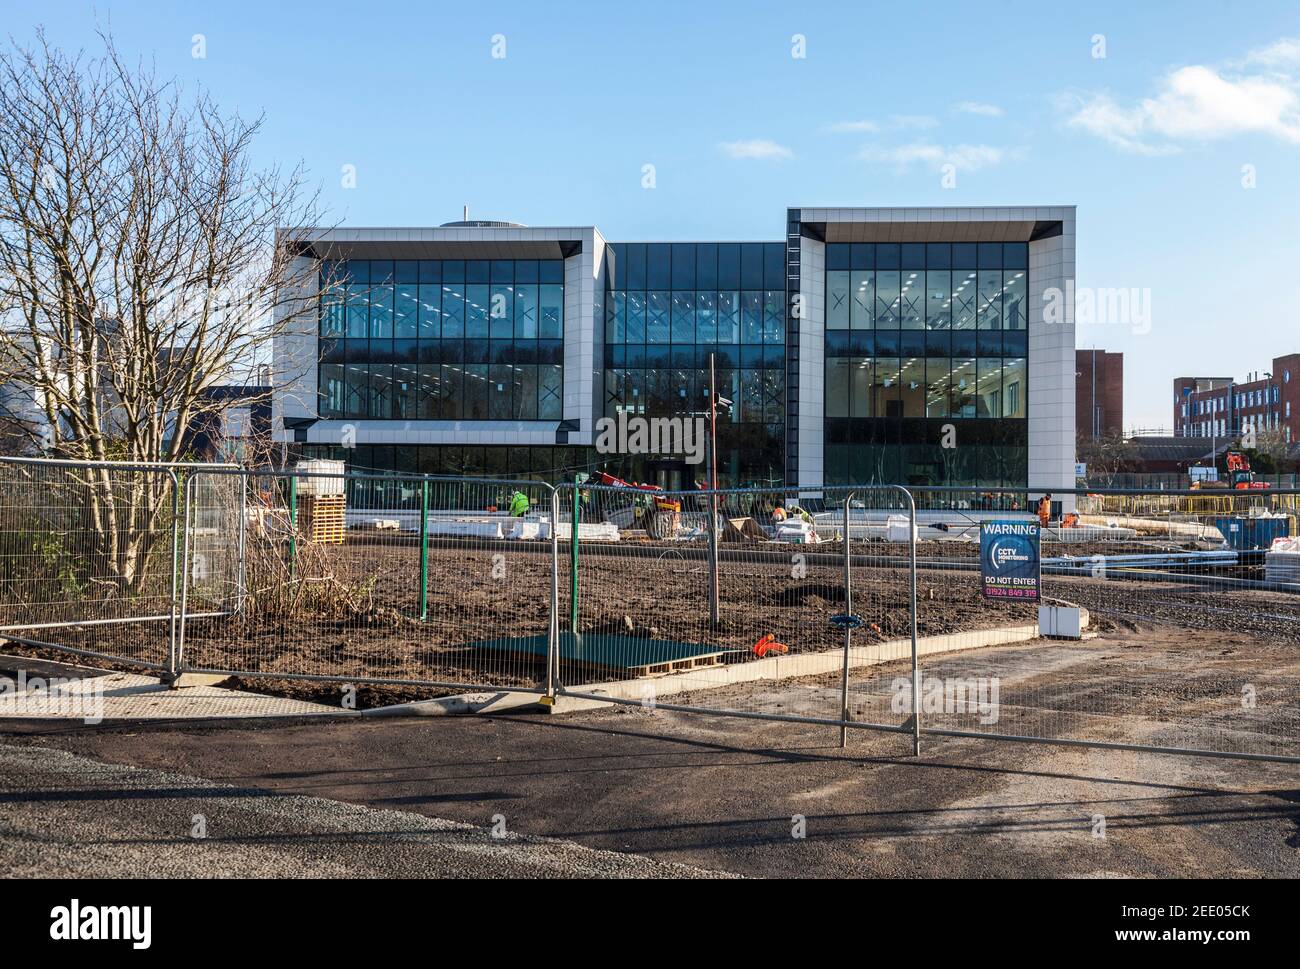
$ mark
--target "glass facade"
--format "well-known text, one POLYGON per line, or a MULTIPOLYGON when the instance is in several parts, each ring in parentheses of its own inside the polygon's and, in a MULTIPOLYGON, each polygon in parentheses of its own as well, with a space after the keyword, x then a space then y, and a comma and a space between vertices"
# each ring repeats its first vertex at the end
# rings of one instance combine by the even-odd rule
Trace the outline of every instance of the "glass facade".
POLYGON ((825 415, 825 483, 902 483, 916 485, 1023 485, 1027 477, 1028 346, 1027 335, 1028 243, 876 244, 828 244, 826 248, 825 415))
MULTIPOLYGON (((1024 487, 1028 476, 1028 243, 826 243, 823 386, 802 388, 824 402, 823 475, 827 485, 880 483, 1024 487)), ((564 260, 355 260, 321 264, 317 414, 325 421, 562 421, 564 385, 564 260)), ((798 286, 798 250, 779 242, 745 243, 607 243, 603 321, 595 320, 594 417, 708 417, 711 360, 719 395, 731 403, 717 412, 718 478, 723 487, 785 484, 787 447, 794 462, 800 441, 786 438, 799 410, 785 383, 799 356, 785 344, 793 326, 787 284, 798 286)), ((414 445, 306 446, 301 454, 345 459, 352 468, 430 474, 571 480, 575 472, 605 470, 622 478, 676 488, 706 483, 708 463, 688 464, 683 455, 598 453, 594 447, 565 447, 569 427, 557 427, 556 446, 414 445)))
MULTIPOLYGON (((785 374, 785 245, 778 243, 614 243, 611 288, 606 301, 604 368, 604 415, 613 418, 622 413, 649 418, 704 415, 709 411, 709 363, 712 355, 717 391, 733 405, 719 411, 717 431, 719 485, 767 484, 782 481, 786 399, 785 374)), ((608 456, 623 465, 606 470, 639 480, 666 480, 658 463, 608 456)), ((669 483, 704 481, 705 465, 675 468, 669 483)))
POLYGON ((564 266, 562 260, 354 260, 322 266, 318 397, 320 417, 378 420, 560 420, 562 416, 564 307, 564 266))

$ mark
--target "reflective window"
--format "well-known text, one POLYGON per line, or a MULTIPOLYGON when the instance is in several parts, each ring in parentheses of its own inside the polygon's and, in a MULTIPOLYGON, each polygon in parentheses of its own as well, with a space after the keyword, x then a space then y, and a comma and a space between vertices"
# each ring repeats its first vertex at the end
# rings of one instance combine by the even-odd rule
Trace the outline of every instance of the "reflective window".
POLYGON ((926 327, 931 330, 942 330, 951 328, 952 313, 951 273, 945 270, 931 270, 926 272, 926 327))
MULTIPOLYGON (((719 395, 733 403, 719 414, 717 447, 720 481, 735 483, 782 480, 784 469, 786 287, 784 243, 688 243, 639 245, 612 243, 615 267, 606 304, 623 308, 623 327, 615 320, 606 324, 604 415, 626 412, 652 417, 699 415, 708 409, 709 363, 712 356, 719 395), (638 248, 646 250, 647 268, 643 275, 634 268, 638 248)), ((848 328, 848 306, 844 305, 844 328, 848 328)))
POLYGON ((977 274, 973 271, 952 272, 953 295, 952 300, 952 328, 959 330, 974 330, 976 326, 976 309, 978 298, 977 274))
POLYGON ((981 330, 1002 330, 1002 301, 1003 285, 1002 272, 998 270, 980 270, 978 278, 977 328, 981 330))
POLYGON ((919 330, 924 328, 926 309, 925 276, 924 271, 903 271, 901 275, 900 304, 900 317, 901 327, 905 329, 919 330))
POLYGON ((926 360, 926 417, 945 418, 949 416, 950 396, 950 360, 946 358, 926 360))
POLYGON ((322 285, 329 287, 334 279, 347 280, 326 290, 320 309, 319 413, 322 417, 403 420, 560 420, 562 393, 564 260, 440 260, 354 261, 321 268, 322 285))
POLYGON ((883 271, 876 274, 875 301, 875 326, 881 329, 898 329, 900 321, 900 273, 896 271, 883 271))
MULTIPOLYGON (((852 295, 850 281, 850 272, 846 270, 834 270, 826 272, 826 328, 831 329, 849 329, 852 295)), ((867 313, 870 314, 870 302, 867 302, 867 313)))
POLYGON ((1025 358, 1008 358, 1005 362, 1003 372, 1003 407, 1002 416, 1010 418, 1025 418, 1027 414, 1027 405, 1028 391, 1026 363, 1025 358))

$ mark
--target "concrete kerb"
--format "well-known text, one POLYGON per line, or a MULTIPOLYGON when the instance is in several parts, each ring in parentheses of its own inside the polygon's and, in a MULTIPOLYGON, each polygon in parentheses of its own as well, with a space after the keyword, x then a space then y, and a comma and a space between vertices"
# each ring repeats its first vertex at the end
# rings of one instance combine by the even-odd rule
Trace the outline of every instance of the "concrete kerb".
MULTIPOLYGON (((603 708, 610 705, 590 695, 599 695, 622 700, 637 700, 643 698, 647 684, 652 684, 656 699, 683 693, 707 690, 747 682, 791 679, 836 672, 843 668, 843 649, 769 657, 749 662, 702 668, 658 677, 590 683, 570 688, 583 696, 557 695, 554 705, 542 705, 538 694, 511 692, 477 693, 417 701, 362 711, 364 716, 438 716, 508 712, 530 712, 571 713, 603 708)), ((918 656, 924 656, 1026 642, 1040 637, 1039 625, 1031 624, 918 638, 918 656)), ((850 649, 849 668, 861 668, 911 658, 911 641, 899 639, 850 649)))

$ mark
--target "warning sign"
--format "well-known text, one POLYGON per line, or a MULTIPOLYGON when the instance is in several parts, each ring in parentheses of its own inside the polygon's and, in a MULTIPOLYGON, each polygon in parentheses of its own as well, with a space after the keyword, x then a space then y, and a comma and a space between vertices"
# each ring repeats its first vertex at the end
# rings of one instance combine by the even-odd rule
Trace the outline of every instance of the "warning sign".
POLYGON ((981 561, 981 580, 983 595, 992 599, 1039 602, 1041 570, 1040 549, 1040 527, 1037 522, 1015 521, 986 521, 981 523, 980 535, 981 561))

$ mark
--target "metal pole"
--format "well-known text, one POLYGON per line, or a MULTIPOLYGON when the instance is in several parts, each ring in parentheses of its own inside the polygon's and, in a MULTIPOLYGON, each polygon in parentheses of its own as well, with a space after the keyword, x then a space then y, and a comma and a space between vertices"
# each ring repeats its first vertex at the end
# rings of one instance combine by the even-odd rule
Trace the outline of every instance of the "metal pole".
POLYGON ((420 574, 420 589, 419 612, 422 621, 427 619, 428 609, 428 546, 429 483, 426 477, 422 482, 421 493, 419 570, 420 574))
POLYGON ((235 613, 241 612, 246 593, 247 579, 246 567, 247 545, 248 479, 247 474, 240 474, 240 499, 238 513, 238 551, 237 574, 237 593, 235 613))
POLYGON ((560 510, 559 492, 553 489, 551 495, 551 551, 552 555, 551 574, 550 621, 548 625, 548 643, 547 696, 554 700, 559 666, 559 620, 558 616, 559 562, 558 526, 560 510))
POLYGON ((170 611, 168 661, 167 668, 169 680, 174 681, 177 675, 177 631, 179 545, 180 487, 178 478, 174 470, 167 470, 173 486, 172 521, 172 568, 170 598, 170 611))
POLYGON ((186 481, 184 487, 183 520, 183 550, 181 558, 181 586, 178 630, 176 638, 174 683, 183 664, 183 653, 190 570, 190 548, 192 493, 195 476, 191 475, 186 481))
POLYGON ((296 576, 297 532, 298 519, 297 514, 297 476, 292 476, 289 480, 289 504, 290 526, 290 576, 291 582, 296 576))
MULTIPOLYGON (((850 656, 852 634, 852 622, 845 622, 845 636, 841 685, 841 704, 840 749, 847 748, 848 723, 850 718, 848 699, 850 656)), ((850 503, 854 493, 849 493, 844 500, 844 573, 845 599, 845 616, 850 619, 853 615, 851 576, 851 557, 849 523, 850 503)))
POLYGON ((710 455, 711 459, 710 486, 712 492, 709 501, 710 516, 709 521, 710 593, 710 621, 713 628, 719 626, 719 612, 720 585, 717 525, 718 512, 717 485, 716 412, 717 397, 714 358, 715 354, 710 353, 710 455))
POLYGON ((570 590, 571 621, 570 623, 571 631, 575 639, 575 646, 579 630, 578 604, 579 600, 579 576, 578 572, 579 546, 580 489, 575 484, 573 491, 570 560, 571 575, 570 590))
POLYGON ((909 591, 912 680, 913 732, 914 756, 920 756, 921 747, 921 676, 919 664, 917 611, 918 607, 917 586, 917 511, 914 497, 907 490, 903 489, 909 503, 909 591))

